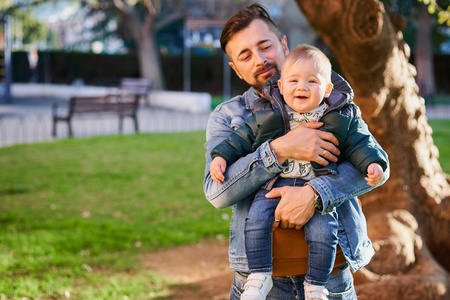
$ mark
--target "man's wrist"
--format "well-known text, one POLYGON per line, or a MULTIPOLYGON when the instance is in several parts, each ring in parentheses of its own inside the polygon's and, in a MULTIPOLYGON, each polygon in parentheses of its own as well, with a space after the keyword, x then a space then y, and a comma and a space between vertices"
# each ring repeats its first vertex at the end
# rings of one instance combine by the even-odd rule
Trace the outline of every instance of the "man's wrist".
POLYGON ((275 155, 279 164, 281 165, 289 158, 284 155, 283 155, 282 149, 280 142, 279 138, 274 140, 273 139, 270 143, 269 141, 269 145, 271 149, 275 155))
POLYGON ((315 191, 315 196, 314 200, 315 210, 320 213, 324 212, 323 211, 323 202, 321 197, 320 194, 315 191))
POLYGON ((320 213, 323 213, 323 201, 320 195, 311 185, 306 185, 309 186, 313 190, 314 194, 313 202, 314 204, 315 210, 320 213))
POLYGON ((270 145, 270 141, 267 141, 262 144, 258 150, 259 152, 259 156, 261 159, 264 165, 271 173, 278 174, 284 170, 287 167, 280 164, 279 163, 274 151, 271 149, 270 145))

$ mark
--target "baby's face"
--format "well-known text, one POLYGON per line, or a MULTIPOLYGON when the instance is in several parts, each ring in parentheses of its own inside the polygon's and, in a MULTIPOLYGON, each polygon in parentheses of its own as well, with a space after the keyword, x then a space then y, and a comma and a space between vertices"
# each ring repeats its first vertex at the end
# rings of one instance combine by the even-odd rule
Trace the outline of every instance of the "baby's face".
POLYGON ((329 79, 327 80, 318 70, 314 63, 311 59, 301 58, 293 63, 284 67, 279 82, 280 91, 287 105, 295 111, 302 113, 308 112, 318 107, 324 97, 328 97, 332 87, 329 79))

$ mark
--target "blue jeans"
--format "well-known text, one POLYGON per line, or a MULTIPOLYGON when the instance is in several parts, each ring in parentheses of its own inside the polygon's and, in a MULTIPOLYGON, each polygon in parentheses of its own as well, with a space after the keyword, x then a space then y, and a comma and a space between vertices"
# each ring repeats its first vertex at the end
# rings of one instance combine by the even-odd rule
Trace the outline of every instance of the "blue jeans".
MULTIPOLYGON (((338 240, 339 221, 336 211, 323 215, 316 213, 304 226, 306 241, 309 245, 308 266, 306 277, 306 281, 312 284, 319 285, 325 285, 333 268, 338 240)), ((276 198, 270 199, 265 197, 267 190, 261 189, 256 195, 246 219, 245 228, 245 245, 249 268, 251 272, 272 272, 271 233, 272 224, 274 220, 274 212, 278 203, 281 198, 276 198)), ((303 186, 305 181, 300 179, 286 178, 278 178, 273 187, 290 186, 303 186)))
MULTIPOLYGON (((305 278, 298 276, 296 277, 273 277, 273 287, 265 300, 293 300, 295 299, 304 300, 304 290, 303 283, 305 278)), ((329 292, 328 299, 356 300, 357 298, 353 283, 353 278, 350 269, 347 265, 342 266, 339 274, 330 276, 330 278, 326 285, 329 292)), ((230 294, 230 300, 239 300, 249 273, 235 272, 230 294)))

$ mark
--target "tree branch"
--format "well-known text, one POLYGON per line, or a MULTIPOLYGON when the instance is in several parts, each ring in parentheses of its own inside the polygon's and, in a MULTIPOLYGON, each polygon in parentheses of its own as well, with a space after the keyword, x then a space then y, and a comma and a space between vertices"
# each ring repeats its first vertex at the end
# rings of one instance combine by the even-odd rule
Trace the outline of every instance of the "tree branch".
POLYGON ((156 17, 157 13, 156 9, 152 1, 150 0, 145 0, 145 5, 147 8, 151 17, 154 18, 156 17))
POLYGON ((120 0, 113 0, 114 6, 120 11, 124 14, 128 15, 129 13, 130 15, 130 9, 128 5, 124 5, 126 4, 122 1, 120 0))

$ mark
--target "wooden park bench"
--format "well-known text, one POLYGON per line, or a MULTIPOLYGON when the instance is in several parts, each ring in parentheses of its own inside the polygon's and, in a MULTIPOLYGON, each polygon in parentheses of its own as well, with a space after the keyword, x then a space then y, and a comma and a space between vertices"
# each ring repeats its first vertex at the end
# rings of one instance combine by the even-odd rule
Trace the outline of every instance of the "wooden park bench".
POLYGON ((148 102, 148 98, 153 86, 152 81, 148 79, 144 78, 122 78, 120 82, 120 90, 125 93, 129 93, 138 95, 139 97, 143 98, 143 102, 149 104, 148 102))
POLYGON ((116 115, 119 117, 119 131, 122 132, 123 128, 123 119, 126 117, 130 117, 133 119, 135 132, 139 132, 137 116, 137 111, 139 98, 139 94, 123 93, 118 93, 118 94, 94 97, 72 97, 69 102, 68 112, 64 115, 58 114, 58 103, 53 104, 53 122, 52 131, 54 138, 56 135, 56 127, 58 122, 61 121, 68 123, 68 128, 69 136, 73 137, 72 122, 73 117, 84 115, 105 115, 103 114, 116 115))

